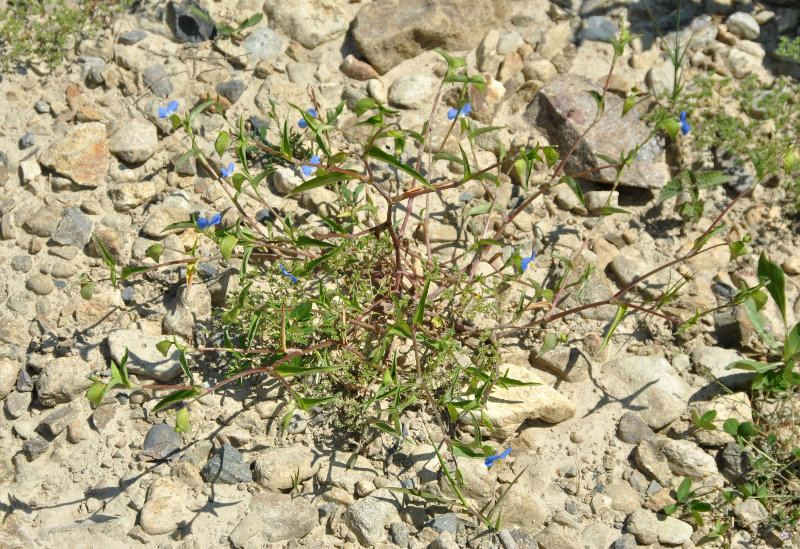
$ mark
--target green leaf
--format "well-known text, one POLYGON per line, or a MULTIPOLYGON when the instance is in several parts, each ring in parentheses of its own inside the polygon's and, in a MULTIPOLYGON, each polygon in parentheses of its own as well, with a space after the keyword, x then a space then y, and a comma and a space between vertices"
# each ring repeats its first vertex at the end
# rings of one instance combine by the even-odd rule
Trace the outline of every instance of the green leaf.
POLYGON ((680 130, 680 123, 676 120, 672 118, 667 118, 662 120, 659 126, 664 129, 672 140, 676 140, 675 139, 677 135, 680 130))
POLYGON ((298 403, 301 409, 307 411, 314 406, 336 400, 339 396, 328 396, 330 397, 306 398, 299 398, 298 403))
POLYGON ((187 377, 190 383, 194 384, 194 380, 193 375, 188 365, 186 358, 186 348, 181 348, 179 355, 179 362, 181 366, 182 370, 187 377))
POLYGON ((258 12, 252 15, 240 23, 238 29, 242 30, 249 27, 252 27, 259 23, 263 17, 263 13, 258 12))
POLYGON ((727 370, 734 368, 749 371, 754 371, 760 373, 765 373, 776 369, 782 363, 765 363, 747 359, 740 359, 729 364, 724 368, 727 370))
POLYGON ((797 322, 791 330, 788 335, 784 344, 784 359, 787 360, 794 358, 800 351, 800 322, 797 322))
POLYGON ((798 162, 798 157, 794 151, 790 151, 784 156, 783 161, 783 166, 784 170, 788 173, 792 172, 794 168, 798 162))
POLYGON ((738 420, 734 418, 728 418, 723 424, 723 431, 728 434, 735 437, 738 433, 738 429, 740 424, 738 420))
POLYGON ((223 257, 225 261, 229 261, 234 247, 238 241, 237 237, 232 234, 227 234, 220 242, 220 252, 223 257))
POLYGON ((731 262, 735 259, 748 253, 748 249, 743 241, 738 241, 729 244, 730 258, 731 262))
POLYGON ((636 95, 629 95, 624 102, 623 105, 621 117, 624 117, 635 105, 636 95))
POLYGON ((706 189, 726 183, 731 180, 731 176, 715 171, 708 171, 697 174, 692 174, 697 183, 698 189, 706 189))
POLYGON ((695 240, 693 248, 696 252, 702 250, 706 243, 717 234, 728 229, 726 225, 723 224, 715 228, 704 236, 699 237, 695 240))
POLYGON ((185 389, 177 390, 159 401, 153 408, 152 412, 156 412, 161 410, 183 400, 190 399, 202 394, 202 392, 194 387, 190 389, 185 389))
POLYGON ((552 168, 559 159, 560 155, 553 146, 543 146, 542 150, 545 157, 545 160, 548 168, 552 168))
POLYGON ((541 356, 546 353, 552 350, 556 347, 558 342, 558 336, 554 333, 549 333, 545 335, 543 344, 537 355, 537 357, 541 356))
POLYGON ((411 332, 409 327, 407 323, 402 319, 398 319, 397 322, 387 329, 386 334, 388 336, 392 336, 394 335, 411 339, 411 332))
POLYGON ((184 407, 179 410, 176 417, 176 421, 175 432, 182 433, 180 432, 191 433, 191 427, 189 419, 189 413, 188 408, 184 407))
POLYGON ((230 137, 229 133, 226 131, 220 131, 214 145, 217 155, 221 158, 223 157, 228 145, 230 137))
POLYGON ((679 177, 675 177, 668 182, 660 191, 659 196, 657 200, 657 205, 664 201, 668 199, 678 195, 681 191, 683 187, 683 180, 679 177))
POLYGON ((759 259, 757 272, 759 277, 762 281, 767 280, 766 287, 781 312, 784 324, 786 324, 786 309, 785 288, 784 273, 780 266, 768 260, 763 251, 759 259))
POLYGON ((577 197, 582 207, 586 210, 586 207, 583 193, 577 181, 569 176, 562 176, 561 180, 565 182, 567 185, 577 197))
POLYGON ((778 346, 773 334, 765 329, 767 325, 766 321, 761 313, 757 309, 757 303, 755 300, 756 294, 747 298, 742 305, 753 327, 759 336, 769 345, 773 348, 777 348, 778 346))
POLYGON ((667 515, 671 515, 675 513, 678 509, 679 508, 679 504, 667 504, 669 505, 665 505, 662 509, 662 512, 667 515))
POLYGON ((304 192, 315 188, 322 187, 332 184, 353 179, 353 177, 339 172, 330 172, 313 178, 292 189, 287 196, 290 196, 304 192))
POLYGON ((81 284, 80 294, 83 299, 87 301, 91 299, 95 285, 95 282, 85 282, 81 284))
POLYGON ((145 253, 149 257, 154 260, 157 264, 164 250, 163 246, 160 244, 154 244, 147 248, 145 253))
POLYGON ((140 266, 136 267, 124 267, 121 269, 120 278, 121 280, 125 280, 127 278, 131 275, 136 273, 148 270, 150 268, 147 266, 140 266))
POLYGON ((618 213, 632 215, 632 212, 616 207, 608 206, 603 208, 600 214, 604 216, 609 214, 618 213))
POLYGON ((455 441, 451 441, 451 448, 453 455, 458 457, 473 458, 481 458, 481 459, 485 457, 482 451, 480 452, 473 449, 466 445, 459 443, 455 441))
POLYGON ((681 503, 685 502, 693 495, 691 491, 691 487, 692 481, 690 477, 685 477, 678 487, 677 492, 677 501, 681 503))
POLYGON ((468 210, 464 213, 464 217, 468 217, 471 216, 484 214, 490 211, 491 207, 491 203, 487 202, 474 206, 468 210))
POLYGON ((619 305, 615 316, 602 342, 601 346, 598 350, 598 353, 602 351, 607 345, 611 337, 616 329, 623 318, 627 310, 627 305, 619 305))
POLYGON ((601 116, 603 114, 605 105, 604 102, 603 97, 601 93, 595 90, 588 90, 588 93, 592 96, 596 103, 598 112, 597 111, 597 116, 601 116))
POLYGON ((301 247, 309 247, 314 246, 326 248, 331 248, 335 246, 328 242, 312 238, 305 235, 300 235, 295 243, 296 246, 301 247))
POLYGON ((426 282, 418 303, 414 318, 414 325, 421 325, 424 321, 424 313, 426 301, 427 296, 430 285, 431 279, 427 278, 426 282))
POLYGON ((486 239, 477 240, 476 247, 494 245, 499 247, 503 247, 504 243, 500 241, 495 239, 488 238, 486 239))
POLYGON ((87 399, 91 402, 97 407, 99 407, 106 392, 105 389, 106 385, 100 382, 94 382, 88 389, 86 394, 87 399))
POLYGON ((273 371, 284 377, 289 377, 299 375, 309 375, 334 371, 343 368, 345 364, 332 366, 323 366, 305 367, 291 364, 288 361, 275 367, 273 371))
POLYGON ((356 116, 359 117, 363 114, 369 110, 377 108, 378 106, 377 102, 373 99, 369 97, 364 97, 358 101, 354 109, 356 116))
POLYGON ((168 357, 167 356, 171 347, 173 343, 170 341, 165 339, 156 344, 157 349, 164 357, 168 357))
POLYGON ((418 181, 431 191, 436 189, 419 173, 409 166, 399 161, 394 157, 386 153, 379 148, 373 145, 366 155, 386 163, 406 173, 418 181))

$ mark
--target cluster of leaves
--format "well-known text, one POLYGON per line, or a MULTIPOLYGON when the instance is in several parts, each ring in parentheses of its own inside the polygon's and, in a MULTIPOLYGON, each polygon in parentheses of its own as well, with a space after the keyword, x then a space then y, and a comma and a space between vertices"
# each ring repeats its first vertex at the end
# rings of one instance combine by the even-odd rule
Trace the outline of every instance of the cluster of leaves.
MULTIPOLYGON (((677 492, 677 503, 666 506, 663 512, 671 514, 680 509, 692 515, 699 526, 703 526, 702 513, 710 513, 715 520, 714 526, 707 534, 708 539, 723 536, 733 524, 732 507, 738 500, 757 499, 769 513, 769 526, 783 532, 791 532, 800 522, 800 433, 795 422, 800 375, 795 370, 800 357, 800 322, 790 328, 786 322, 786 306, 784 274, 780 266, 770 261, 762 253, 758 265, 759 286, 748 290, 742 304, 755 330, 772 351, 770 363, 747 359, 737 360, 726 367, 755 372, 751 387, 751 398, 754 405, 754 421, 741 421, 735 418, 728 418, 721 427, 746 451, 750 471, 747 480, 720 494, 714 491, 701 497, 690 490, 692 480, 685 478, 677 492), (783 321, 783 345, 779 344, 767 325, 761 311, 768 301, 770 296, 780 311, 783 321)), ((693 412, 694 423, 699 429, 716 430, 715 419, 718 411, 710 410, 700 416, 693 412)))
POLYGON ((130 4, 130 0, 99 0, 76 2, 68 2, 64 0, 26 0, 24 1, 9 1, 7 6, 0 14, 0 56, 3 71, 8 71, 18 65, 30 62, 43 62, 52 67, 58 65, 63 59, 68 39, 83 35, 90 36, 106 26, 113 15, 123 10, 130 4))

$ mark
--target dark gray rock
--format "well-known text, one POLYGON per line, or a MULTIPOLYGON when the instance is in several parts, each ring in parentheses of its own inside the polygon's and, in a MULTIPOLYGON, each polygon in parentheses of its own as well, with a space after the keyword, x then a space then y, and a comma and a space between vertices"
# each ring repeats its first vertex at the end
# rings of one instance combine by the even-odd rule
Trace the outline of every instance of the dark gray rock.
POLYGON ((618 539, 612 544, 613 549, 637 549, 638 545, 635 537, 631 534, 625 534, 618 539))
POLYGON ((189 0, 180 4, 176 2, 168 2, 166 10, 166 21, 170 29, 176 38, 181 42, 192 42, 197 43, 215 39, 217 35, 216 25, 206 9, 199 3, 193 0, 189 0), (203 17, 193 12, 191 8, 194 8, 204 13, 207 17, 203 17))
POLYGON ((581 38, 584 42, 589 40, 606 42, 609 37, 615 37, 618 30, 615 24, 609 18, 602 16, 589 16, 584 22, 584 27, 581 33, 581 38))
POLYGON ((10 263, 11 267, 16 271, 24 273, 27 273, 30 269, 32 265, 32 259, 30 255, 25 254, 21 254, 13 257, 10 263))
POLYGON ((32 132, 28 132, 21 137, 19 141, 19 148, 24 149, 29 148, 35 145, 35 136, 32 132))
POLYGON ((428 525, 435 531, 440 532, 448 532, 454 535, 457 533, 459 522, 457 515, 451 512, 440 515, 432 519, 428 525))
POLYGON ((165 423, 161 423, 153 426, 148 432, 145 438, 141 455, 146 458, 158 460, 175 458, 182 444, 182 440, 180 434, 176 433, 173 427, 165 423))
POLYGON ((18 392, 31 392, 33 389, 33 381, 30 375, 24 367, 19 372, 17 381, 16 388, 18 392))
POLYGON ((734 484, 740 483, 746 481, 752 469, 751 464, 752 451, 744 449, 734 442, 729 442, 719 455, 719 462, 720 470, 727 479, 734 484))
POLYGON ((37 435, 23 443, 23 452, 29 461, 34 461, 46 453, 49 447, 49 442, 41 436, 37 435))
MULTIPOLYGON (((592 90, 602 93, 602 89, 580 75, 562 74, 551 80, 530 103, 523 117, 530 124, 545 131, 551 144, 563 151, 569 150, 579 137, 593 121, 597 112, 597 104, 588 91, 592 90)), ((636 108, 630 110, 625 117, 621 117, 622 103, 609 100, 605 116, 587 133, 567 162, 567 172, 580 172, 598 167, 606 162, 597 157, 598 153, 618 159, 623 150, 629 151, 649 137, 650 129, 640 118, 640 114, 636 108)), ((657 137, 649 141, 639 149, 639 154, 622 176, 620 183, 624 185, 654 189, 659 189, 666 184, 670 176, 662 140, 657 137)), ((604 182, 614 182, 616 171, 609 168, 587 174, 584 178, 604 182)))
POLYGON ((410 540, 409 535, 409 528, 404 522, 394 522, 390 524, 389 533, 391 541, 396 545, 402 548, 407 548, 410 540))
POLYGON ((219 83, 215 88, 218 93, 227 99, 233 104, 239 99, 246 89, 246 83, 241 80, 236 79, 219 83))
POLYGON ((147 68, 142 74, 144 82, 156 96, 166 98, 173 92, 174 86, 165 67, 158 63, 147 68))
POLYGON ((240 482, 252 482, 252 473, 248 464, 244 462, 241 453, 228 443, 225 443, 220 449, 205 465, 201 471, 201 475, 206 482, 219 482, 225 484, 236 484, 240 482))
POLYGON ((423 51, 438 47, 448 51, 472 49, 477 46, 487 29, 497 27, 509 17, 509 3, 505 0, 477 0, 470 2, 455 0, 443 0, 436 2, 425 0, 387 0, 365 4, 357 13, 352 29, 353 37, 361 54, 381 75, 404 60, 415 57, 423 51))
POLYGON ((78 417, 78 411, 69 406, 63 406, 47 415, 39 424, 38 429, 43 435, 52 439, 59 435, 72 421, 78 417))
POLYGON ((79 56, 78 61, 81 65, 81 79, 90 87, 95 87, 103 84, 104 82, 103 72, 106 66, 106 62, 102 58, 89 56, 79 56))
POLYGON ((136 29, 123 34, 117 37, 120 44, 127 45, 133 45, 147 37, 147 33, 144 31, 136 29))
POLYGON ((655 433, 636 412, 630 411, 624 414, 620 419, 617 431, 618 437, 624 442, 631 444, 638 444, 643 440, 651 440, 655 437, 655 433))
POLYGON ((8 179, 9 174, 8 169, 8 159, 6 154, 0 151, 0 185, 3 185, 8 179))
POLYGON ((52 235, 52 239, 59 244, 64 245, 74 246, 81 249, 90 239, 93 226, 92 220, 77 206, 69 206, 65 211, 55 231, 52 235))

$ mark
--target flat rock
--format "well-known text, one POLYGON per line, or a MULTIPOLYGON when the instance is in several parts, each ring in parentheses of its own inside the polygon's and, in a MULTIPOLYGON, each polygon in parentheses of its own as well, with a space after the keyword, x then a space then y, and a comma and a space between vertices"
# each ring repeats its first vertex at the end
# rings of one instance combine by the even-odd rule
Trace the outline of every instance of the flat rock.
POLYGON ((141 510, 139 524, 146 533, 153 535, 165 534, 176 530, 185 525, 190 517, 188 508, 173 481, 168 477, 161 477, 152 482, 148 490, 146 500, 141 510))
POLYGON ((697 479, 701 479, 714 475, 718 473, 717 467, 714 458, 705 452, 691 441, 683 440, 665 439, 659 442, 659 447, 669 462, 670 468, 675 475, 682 476, 687 476, 697 479))
POLYGON ((294 475, 298 474, 301 482, 313 477, 320 469, 320 456, 316 455, 312 449, 302 444, 294 444, 294 445, 282 448, 273 448, 262 453, 256 458, 254 465, 254 478, 263 487, 272 491, 284 491, 292 488, 294 475))
POLYGON ((431 76, 416 74, 411 74, 398 77, 390 87, 388 97, 390 102, 399 106, 411 109, 422 109, 429 106, 429 103, 433 96, 439 83, 438 79, 431 76))
POLYGON ((376 547, 386 540, 386 533, 385 526, 398 518, 397 507, 401 505, 395 494, 382 488, 369 496, 361 499, 350 505, 343 515, 343 521, 358 539, 361 544, 367 547, 376 547))
POLYGON ((165 338, 156 336, 140 330, 123 329, 110 332, 107 341, 111 356, 116 363, 120 363, 127 347, 129 354, 127 368, 130 373, 162 381, 167 381, 173 378, 181 372, 181 367, 178 359, 179 353, 175 346, 171 347, 169 354, 165 358, 155 346, 165 338))
MULTIPOLYGON (((580 76, 565 74, 553 78, 537 95, 529 105, 524 115, 525 121, 545 131, 551 144, 564 151, 568 150, 594 119, 597 111, 596 102, 587 91, 594 90, 602 93, 602 89, 580 76)), ((644 142, 651 131, 641 119, 636 107, 621 118, 622 103, 609 99, 606 114, 588 133, 578 146, 566 165, 567 172, 579 172, 606 164, 596 156, 602 154, 618 159, 622 150, 630 151, 638 144, 644 142)), ((628 170, 624 171, 620 184, 653 189, 659 189, 667 183, 670 173, 666 161, 664 149, 657 136, 640 148, 638 155, 628 170)), ((604 182, 612 182, 615 177, 615 170, 605 169, 587 174, 584 178, 604 182)))
POLYGON ((283 49, 283 41, 275 31, 267 27, 263 27, 254 30, 240 43, 249 56, 249 64, 254 65, 262 61, 271 61, 277 57, 283 49))
POLYGON ((14 388, 17 381, 21 366, 17 361, 4 358, 0 360, 0 400, 6 398, 14 388))
POLYGON ((131 120, 121 125, 108 142, 109 150, 123 162, 127 164, 139 164, 150 158, 156 151, 158 147, 158 138, 156 128, 152 123, 142 120, 131 120))
POLYGON ((58 357, 45 365, 35 383, 39 403, 47 407, 52 407, 60 403, 69 402, 82 394, 92 383, 88 376, 92 369, 91 365, 79 356, 58 357))
POLYGON ((692 525, 672 517, 659 514, 656 527, 657 536, 659 542, 665 545, 681 545, 691 538, 693 531, 692 525))
POLYGON ((643 440, 651 440, 655 438, 655 433, 637 413, 632 411, 627 411, 620 419, 617 430, 618 437, 624 442, 631 444, 638 444, 643 440))
POLYGON ((251 512, 257 513, 263 524, 267 525, 262 532, 263 537, 272 543, 289 539, 300 539, 309 533, 318 523, 318 510, 303 497, 293 497, 287 494, 265 493, 253 497, 250 504, 251 512))
POLYGON ((93 225, 92 220, 76 206, 69 206, 64 211, 64 213, 56 229, 52 235, 52 239, 59 244, 73 246, 77 248, 81 248, 90 240, 93 225))
POLYGON ((225 484, 236 484, 240 482, 252 482, 252 474, 248 464, 244 461, 241 453, 228 443, 224 443, 220 449, 205 465, 201 471, 201 475, 206 482, 217 482, 225 484))
POLYGON ((271 26, 282 31, 289 37, 310 49, 341 36, 347 31, 350 21, 341 7, 334 2, 319 2, 315 0, 296 0, 289 2, 282 0, 267 0, 264 4, 264 10, 269 16, 271 26))
POLYGON ((109 151, 106 139, 106 129, 104 124, 96 122, 78 124, 40 156, 39 160, 43 165, 68 178, 79 185, 90 187, 97 187, 104 181, 109 165, 109 151))
POLYGON ((666 359, 656 356, 629 356, 609 361, 601 367, 602 376, 600 380, 600 385, 614 397, 625 402, 627 407, 637 411, 644 421, 653 429, 660 429, 679 417, 685 410, 689 399, 693 392, 690 386, 678 376, 666 359))
POLYGON ((438 47, 447 51, 468 50, 476 47, 488 28, 497 27, 508 16, 510 7, 508 0, 477 0, 470 2, 455 0, 442 0, 435 2, 427 0, 386 0, 367 4, 358 11, 353 24, 353 37, 361 55, 382 75, 404 60, 415 57, 424 51, 438 47))
POLYGON ((488 433, 493 438, 504 439, 514 434, 521 424, 527 420, 540 419, 549 423, 558 423, 573 417, 575 410, 575 405, 567 398, 546 384, 530 370, 510 363, 506 363, 500 366, 500 372, 508 372, 506 376, 520 381, 537 383, 540 385, 503 388, 495 385, 484 411, 490 419, 495 430, 488 433))
POLYGON ((162 64, 157 63, 150 66, 143 71, 142 78, 147 87, 158 97, 167 98, 174 91, 174 86, 171 80, 169 73, 162 64))
POLYGON ((143 448, 141 453, 141 457, 154 460, 170 459, 176 457, 183 443, 180 434, 175 431, 173 427, 165 423, 159 423, 150 428, 143 443, 143 448))
POLYGON ((67 428, 70 423, 78 417, 78 411, 70 406, 64 406, 57 409, 45 416, 39 424, 38 429, 47 437, 54 438, 67 428))

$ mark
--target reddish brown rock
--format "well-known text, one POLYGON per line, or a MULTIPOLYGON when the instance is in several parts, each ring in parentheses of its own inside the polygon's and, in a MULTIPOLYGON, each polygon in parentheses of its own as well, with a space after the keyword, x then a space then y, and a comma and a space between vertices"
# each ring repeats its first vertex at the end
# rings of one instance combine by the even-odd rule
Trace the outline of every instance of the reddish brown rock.
POLYGON ((341 69, 343 73, 352 78, 359 80, 368 80, 379 77, 378 73, 372 66, 365 62, 358 59, 350 53, 344 60, 341 66, 341 69))
POLYGON ((105 126, 101 123, 94 123, 79 124, 42 154, 39 160, 41 164, 72 180, 79 185, 90 187, 98 187, 103 181, 109 168, 109 151, 107 143, 105 126))

